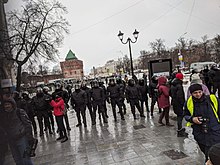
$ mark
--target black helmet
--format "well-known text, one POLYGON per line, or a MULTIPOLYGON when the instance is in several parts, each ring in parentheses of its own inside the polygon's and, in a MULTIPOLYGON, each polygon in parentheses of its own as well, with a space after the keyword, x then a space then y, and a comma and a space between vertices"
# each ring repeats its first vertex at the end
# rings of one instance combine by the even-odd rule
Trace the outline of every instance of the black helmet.
POLYGON ((97 80, 93 80, 93 84, 92 82, 94 88, 95 86, 96 88, 99 87, 99 84, 97 80))
POLYGON ((87 84, 86 81, 82 81, 81 86, 82 88, 86 88, 87 84))
POLYGON ((113 78, 109 79, 109 85, 115 85, 115 80, 116 79, 113 78))
POLYGON ((122 84, 122 79, 121 78, 117 78, 116 81, 117 84, 122 84))
POLYGON ((138 84, 142 86, 144 85, 144 80, 145 79, 141 78, 138 80, 138 84))
POLYGON ((75 84, 75 90, 79 90, 80 89, 80 85, 79 84, 75 84))
POLYGON ((56 83, 55 86, 56 89, 62 89, 62 85, 60 83, 56 83))
POLYGON ((43 89, 40 87, 37 88, 37 93, 43 93, 43 89))
POLYGON ((43 88, 43 92, 46 93, 48 93, 50 89, 48 88, 50 87, 44 86, 43 88))
POLYGON ((130 86, 134 86, 135 84, 135 80, 133 79, 129 79, 128 82, 129 87, 130 86))
POLYGON ((29 92, 28 91, 24 91, 23 93, 22 91, 22 97, 24 98, 28 98, 29 96, 29 92))

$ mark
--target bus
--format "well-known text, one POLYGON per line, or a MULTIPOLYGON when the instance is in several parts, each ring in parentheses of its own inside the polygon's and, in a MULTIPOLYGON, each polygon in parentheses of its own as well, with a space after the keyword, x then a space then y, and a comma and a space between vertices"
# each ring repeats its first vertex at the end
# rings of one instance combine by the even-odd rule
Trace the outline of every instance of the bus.
POLYGON ((190 71, 194 70, 192 69, 197 69, 199 71, 203 70, 207 65, 209 68, 213 65, 218 65, 214 62, 194 62, 196 63, 191 63, 190 67, 190 71))

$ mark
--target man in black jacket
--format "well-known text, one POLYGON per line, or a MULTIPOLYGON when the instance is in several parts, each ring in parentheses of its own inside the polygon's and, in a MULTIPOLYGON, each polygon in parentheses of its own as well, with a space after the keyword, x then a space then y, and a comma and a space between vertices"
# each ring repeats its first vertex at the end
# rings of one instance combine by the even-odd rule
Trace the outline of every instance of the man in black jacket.
POLYGON ((183 113, 183 109, 185 101, 185 96, 182 83, 183 83, 183 75, 182 73, 178 73, 177 72, 176 77, 171 83, 171 99, 172 97, 171 103, 173 106, 174 113, 177 115, 177 127, 178 125, 177 136, 180 137, 184 137, 188 135, 185 132, 185 128, 182 128, 183 113))
POLYGON ((6 100, 4 100, 3 105, 4 110, 1 110, 0 115, 1 120, 0 121, 0 126, 6 134, 11 151, 16 164, 19 165, 31 165, 33 164, 28 154, 26 154, 26 151, 29 146, 34 140, 32 133, 32 129, 31 122, 28 117, 25 111, 16 107, 16 103, 14 99, 10 98, 6 100))
POLYGON ((79 123, 75 126, 78 127, 82 125, 81 120, 81 114, 82 116, 84 127, 87 127, 86 118, 86 112, 85 114, 87 101, 87 96, 86 92, 80 89, 80 85, 78 84, 75 85, 75 90, 72 94, 71 99, 71 104, 73 108, 74 109, 75 109, 77 117, 78 122, 79 123))

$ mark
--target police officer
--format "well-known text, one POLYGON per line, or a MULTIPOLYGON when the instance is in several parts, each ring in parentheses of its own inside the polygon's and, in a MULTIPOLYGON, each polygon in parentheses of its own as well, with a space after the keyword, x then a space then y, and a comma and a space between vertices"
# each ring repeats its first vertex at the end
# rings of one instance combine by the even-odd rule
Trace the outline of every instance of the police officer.
POLYGON ((87 101, 86 105, 89 111, 90 116, 91 120, 92 123, 93 120, 93 111, 91 101, 89 98, 90 98, 90 89, 91 88, 87 87, 87 84, 84 80, 81 85, 81 89, 86 92, 87 97, 87 101))
POLYGON ((135 107, 137 108, 140 114, 140 117, 145 117, 144 113, 141 108, 140 105, 139 101, 140 99, 140 93, 136 85, 135 86, 135 82, 134 79, 129 79, 128 82, 128 86, 127 86, 125 91, 127 102, 130 103, 131 110, 133 115, 134 119, 138 119, 136 117, 135 111, 135 107))
MULTIPOLYGON (((55 96, 58 95, 64 100, 65 104, 65 108, 67 108, 68 110, 69 106, 68 104, 70 97, 67 91, 65 90, 63 90, 63 86, 59 83, 57 83, 56 86, 55 92, 52 93, 52 97, 54 101, 55 100, 55 96)), ((70 131, 71 129, 69 123, 69 121, 67 113, 65 113, 64 116, 64 118, 66 125, 67 130, 70 131)))
POLYGON ((78 84, 75 85, 75 90, 72 94, 71 99, 71 104, 73 108, 74 109, 75 109, 77 117, 78 122, 79 123, 75 126, 78 127, 82 125, 81 120, 81 116, 82 116, 84 127, 87 127, 86 119, 86 115, 85 110, 86 112, 87 98, 87 93, 83 90, 80 89, 80 85, 78 84))
MULTIPOLYGON (((125 80, 124 82, 121 78, 117 78, 116 81, 117 85, 121 86, 120 87, 122 97, 121 97, 122 99, 121 103, 122 101, 122 105, 124 112, 124 116, 126 113, 126 106, 124 102, 125 100, 125 89, 126 85, 125 80)), ((120 113, 119 111, 118 113, 120 113)))
POLYGON ((117 121, 116 110, 116 105, 118 106, 121 117, 122 120, 126 120, 124 118, 124 113, 122 111, 122 100, 123 100, 122 96, 122 92, 123 92, 120 87, 120 86, 116 84, 114 79, 110 79, 109 82, 109 86, 108 84, 107 90, 108 102, 110 103, 111 100, 112 111, 113 111, 114 120, 117 121))
POLYGON ((37 92, 36 96, 33 97, 33 107, 36 113, 39 126, 40 130, 40 136, 43 136, 43 118, 45 123, 47 127, 48 129, 49 127, 49 133, 52 134, 53 134, 53 133, 49 124, 48 109, 50 106, 48 101, 48 97, 43 93, 43 89, 39 87, 38 89, 37 87, 37 92))
POLYGON ((102 88, 100 88, 97 80, 94 80, 92 83, 92 87, 90 91, 90 98, 93 108, 93 120, 92 125, 95 125, 96 123, 96 112, 98 108, 99 113, 102 115, 103 121, 105 123, 107 123, 108 122, 106 116, 103 106, 105 98, 104 91, 102 88))
MULTIPOLYGON (((53 108, 54 107, 50 106, 49 105, 48 110, 49 123, 54 133, 55 128, 54 127, 54 117, 52 112, 53 108)), ((44 86, 43 89, 44 94, 49 98, 51 97, 51 94, 49 92, 50 89, 48 88, 50 87, 44 86)))
POLYGON ((32 99, 29 97, 29 93, 26 91, 22 93, 22 97, 23 103, 24 106, 21 108, 25 110, 32 124, 34 132, 34 134, 37 134, 37 128, 35 120, 34 116, 35 118, 35 113, 33 107, 32 99))
MULTIPOLYGON (((104 84, 104 81, 103 83, 100 79, 99 82, 99 87, 101 87, 104 91, 104 97, 105 97, 103 106, 105 113, 107 119, 109 117, 107 113, 107 107, 106 103, 107 99, 107 90, 104 84)), ((99 118, 101 118, 101 116, 99 113, 99 118)))
MULTIPOLYGON (((154 106, 157 102, 157 106, 158 104, 158 94, 159 96, 157 87, 158 83, 157 76, 155 75, 153 75, 150 82, 149 87, 149 96, 151 99, 151 105, 150 112, 151 110, 151 115, 153 118, 154 106)), ((159 111, 160 114, 162 112, 161 107, 160 109, 158 105, 159 111)))
POLYGON ((142 78, 138 80, 138 84, 137 86, 140 93, 140 96, 141 108, 144 113, 144 103, 146 108, 147 113, 151 112, 149 111, 148 102, 148 98, 147 94, 148 92, 148 88, 147 84, 146 84, 144 79, 142 78))

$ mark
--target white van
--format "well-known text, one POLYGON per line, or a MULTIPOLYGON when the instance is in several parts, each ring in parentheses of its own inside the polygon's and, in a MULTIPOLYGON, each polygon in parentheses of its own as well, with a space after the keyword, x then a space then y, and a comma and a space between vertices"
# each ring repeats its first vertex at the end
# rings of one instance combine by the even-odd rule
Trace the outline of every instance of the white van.
POLYGON ((203 70, 207 65, 209 68, 213 65, 217 65, 216 64, 215 62, 194 62, 196 63, 191 63, 190 67, 190 71, 192 71, 194 69, 198 69, 198 71, 199 71, 203 70))

